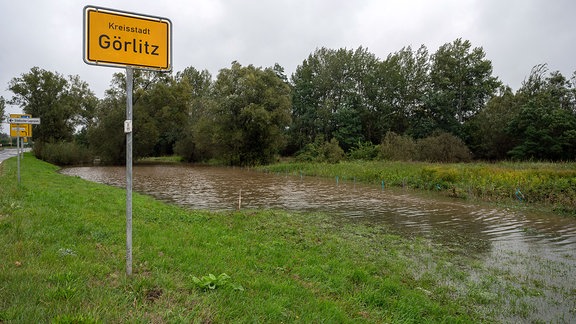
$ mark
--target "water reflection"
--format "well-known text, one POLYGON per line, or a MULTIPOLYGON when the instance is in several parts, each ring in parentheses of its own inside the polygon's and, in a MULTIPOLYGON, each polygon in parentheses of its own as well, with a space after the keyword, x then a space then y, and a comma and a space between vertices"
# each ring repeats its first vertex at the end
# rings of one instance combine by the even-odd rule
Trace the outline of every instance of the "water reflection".
MULTIPOLYGON (((194 209, 223 210, 237 209, 240 197, 242 208, 276 208, 295 211, 320 211, 339 214, 352 218, 384 223, 402 233, 410 235, 424 235, 445 244, 463 247, 474 252, 484 252, 495 242, 513 242, 514 247, 539 241, 554 251, 573 253, 576 242, 576 220, 552 215, 478 205, 456 200, 418 195, 400 190, 383 190, 378 186, 363 185, 350 181, 304 177, 298 175, 268 174, 237 168, 220 168, 177 165, 172 166, 158 165, 154 166, 135 166, 133 172, 134 190, 151 195, 159 199, 194 209)), ((125 169, 121 167, 81 167, 63 169, 61 173, 80 176, 85 179, 121 187, 125 186, 125 169)))

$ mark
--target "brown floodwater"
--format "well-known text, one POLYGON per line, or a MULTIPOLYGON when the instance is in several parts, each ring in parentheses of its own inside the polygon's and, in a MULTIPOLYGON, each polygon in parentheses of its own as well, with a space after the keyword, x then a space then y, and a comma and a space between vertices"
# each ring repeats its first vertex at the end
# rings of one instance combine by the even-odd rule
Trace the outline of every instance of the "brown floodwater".
MULTIPOLYGON (((574 322, 576 316, 576 219, 522 208, 507 208, 458 200, 427 193, 419 193, 356 183, 352 180, 326 179, 296 175, 263 173, 240 168, 223 168, 180 165, 148 165, 133 167, 133 187, 135 191, 153 196, 158 199, 193 209, 218 210, 236 210, 240 202, 242 209, 280 209, 292 211, 316 211, 328 213, 356 221, 383 225, 402 235, 427 237, 436 243, 481 260, 484 266, 493 269, 495 273, 511 273, 519 278, 508 285, 521 287, 523 283, 536 284, 543 291, 520 302, 509 301, 512 315, 503 320, 519 321, 574 322)), ((75 167, 62 169, 63 174, 77 176, 92 181, 125 188, 125 167, 75 167)), ((493 293, 504 294, 508 290, 504 289, 493 293)), ((485 280, 479 273, 478 284, 485 280)))

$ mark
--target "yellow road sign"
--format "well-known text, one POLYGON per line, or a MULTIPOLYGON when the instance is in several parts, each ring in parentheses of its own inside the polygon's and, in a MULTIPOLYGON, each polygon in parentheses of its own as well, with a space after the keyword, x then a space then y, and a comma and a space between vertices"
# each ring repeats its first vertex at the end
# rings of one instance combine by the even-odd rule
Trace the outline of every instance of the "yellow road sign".
MULTIPOLYGON (((32 128, 30 124, 15 124, 11 123, 10 126, 10 136, 13 137, 32 137, 32 128)), ((31 118, 31 114, 10 114, 10 118, 31 118)))
POLYGON ((144 15, 87 5, 84 9, 84 60, 87 64, 113 66, 130 66, 138 68, 168 71, 172 69, 172 45, 171 38, 172 30, 171 21, 166 18, 144 15))

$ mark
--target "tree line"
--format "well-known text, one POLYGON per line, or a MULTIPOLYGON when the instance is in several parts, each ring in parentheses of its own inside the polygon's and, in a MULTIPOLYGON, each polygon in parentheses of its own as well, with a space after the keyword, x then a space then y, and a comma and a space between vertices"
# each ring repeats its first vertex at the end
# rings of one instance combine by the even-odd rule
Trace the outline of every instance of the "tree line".
MULTIPOLYGON (((253 165, 273 162, 280 155, 315 161, 337 161, 343 158, 419 160, 436 161, 500 160, 504 159, 564 161, 576 159, 576 72, 569 80, 558 71, 550 72, 545 64, 535 66, 516 92, 493 75, 492 65, 481 47, 475 47, 467 40, 458 39, 440 46, 432 55, 424 45, 415 50, 408 46, 381 59, 362 47, 355 49, 315 49, 288 78, 280 64, 265 68, 232 62, 230 67, 221 69, 215 78, 206 70, 200 71, 191 66, 174 74, 135 70, 133 85, 134 129, 134 158, 178 154, 191 163, 212 161, 230 165, 253 165)), ((31 71, 13 79, 8 84, 13 96, 7 103, 20 106, 24 112, 42 118, 42 124, 34 127, 34 153, 40 157, 63 165, 96 156, 109 163, 122 163, 125 158, 125 138, 123 129, 126 101, 124 73, 115 73, 103 98, 97 98, 86 83, 77 76, 66 76, 34 67, 31 71)))

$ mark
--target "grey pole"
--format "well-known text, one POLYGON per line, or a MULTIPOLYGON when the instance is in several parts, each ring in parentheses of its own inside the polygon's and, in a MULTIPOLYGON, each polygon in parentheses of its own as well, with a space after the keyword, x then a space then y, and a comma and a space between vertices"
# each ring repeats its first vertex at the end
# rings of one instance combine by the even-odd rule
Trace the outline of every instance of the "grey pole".
POLYGON ((133 146, 132 139, 133 139, 132 132, 132 117, 133 113, 132 108, 133 76, 133 67, 126 67, 126 120, 125 124, 126 142, 126 272, 129 277, 132 273, 132 144, 133 146))
POLYGON ((17 126, 17 176, 18 184, 22 183, 21 182, 20 165, 20 124, 16 124, 17 126))

